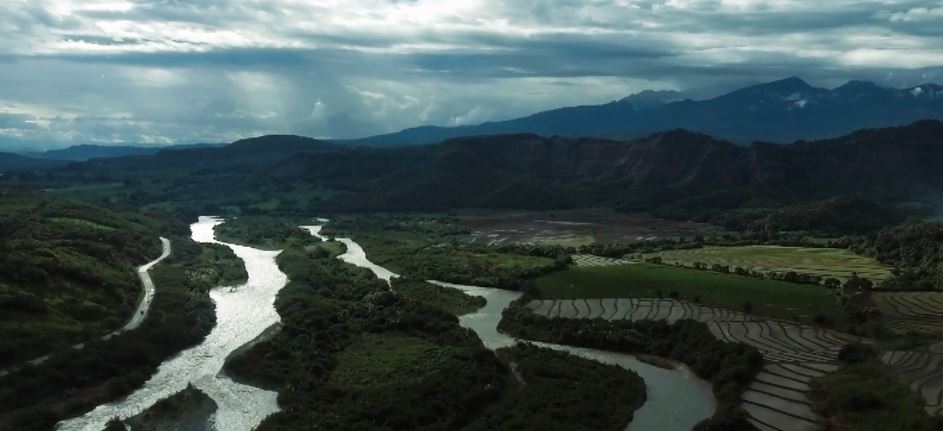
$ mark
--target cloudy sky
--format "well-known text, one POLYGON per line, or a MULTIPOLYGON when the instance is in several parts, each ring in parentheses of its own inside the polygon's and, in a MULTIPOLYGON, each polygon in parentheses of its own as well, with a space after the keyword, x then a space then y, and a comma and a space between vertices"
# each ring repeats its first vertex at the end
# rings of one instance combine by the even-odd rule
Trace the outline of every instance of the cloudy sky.
POLYGON ((850 79, 869 79, 891 87, 943 81, 943 1, 755 0, 29 0, 4 0, 0 25, 0 150, 53 147, 81 143, 137 143, 158 144, 230 141, 242 137, 272 133, 291 133, 317 137, 360 137, 422 124, 457 125, 514 117, 553 107, 607 102, 644 89, 677 89, 702 97, 747 84, 799 75, 815 85, 836 86, 850 79))

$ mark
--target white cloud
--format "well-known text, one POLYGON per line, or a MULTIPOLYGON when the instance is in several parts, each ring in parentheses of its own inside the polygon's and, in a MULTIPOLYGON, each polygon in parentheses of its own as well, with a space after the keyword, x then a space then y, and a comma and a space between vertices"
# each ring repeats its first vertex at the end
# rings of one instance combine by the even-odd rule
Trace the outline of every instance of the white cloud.
POLYGON ((358 136, 395 130, 420 124, 465 124, 511 117, 558 106, 606 102, 646 88, 665 89, 714 88, 797 75, 828 84, 850 78, 894 79, 884 85, 914 85, 927 68, 943 68, 943 1, 837 0, 822 2, 803 0, 411 0, 212 0, 190 1, 110 0, 8 0, 0 17, 0 101, 0 134, 44 142, 107 141, 185 142, 227 140, 258 133, 300 133, 316 136, 358 136))

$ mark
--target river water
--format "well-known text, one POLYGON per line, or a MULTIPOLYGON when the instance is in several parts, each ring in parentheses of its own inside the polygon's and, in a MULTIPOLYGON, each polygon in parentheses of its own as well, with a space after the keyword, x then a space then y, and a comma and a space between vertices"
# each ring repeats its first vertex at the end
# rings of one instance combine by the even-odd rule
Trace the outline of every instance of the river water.
POLYGON ((337 257, 347 263, 368 269, 374 273, 380 279, 385 281, 390 286, 392 278, 396 278, 400 275, 398 275, 387 269, 368 260, 365 252, 359 244, 348 238, 338 238, 336 239, 346 245, 346 252, 337 257))
POLYGON ((140 413, 157 402, 182 390, 191 383, 215 401, 219 408, 211 420, 216 429, 224 431, 250 431, 259 425, 264 418, 278 411, 277 393, 238 383, 221 374, 226 359, 233 351, 250 342, 281 319, 274 307, 275 295, 287 284, 288 278, 278 267, 275 260, 280 251, 268 251, 216 241, 214 230, 223 220, 211 217, 200 217, 198 222, 191 225, 191 238, 196 242, 226 245, 244 262, 248 278, 246 284, 233 287, 217 287, 209 293, 216 306, 216 326, 201 344, 180 353, 162 364, 151 378, 141 387, 124 399, 99 406, 82 416, 57 423, 58 430, 76 430, 99 431, 114 417, 125 419, 140 413))
MULTIPOLYGON (((574 355, 606 364, 619 366, 637 373, 646 382, 647 402, 635 412, 633 420, 627 427, 626 431, 689 431, 702 420, 712 416, 716 408, 716 402, 710 383, 699 378, 688 368, 678 363, 674 370, 661 368, 639 361, 635 356, 613 352, 555 344, 526 341, 539 346, 567 352, 574 355)), ((486 348, 493 350, 510 346, 520 341, 498 331, 498 324, 502 317, 502 313, 512 302, 520 297, 522 293, 500 289, 460 285, 435 281, 429 281, 434 284, 457 289, 470 295, 486 298, 486 305, 477 311, 459 317, 461 326, 471 329, 479 336, 486 348)), ((388 282, 399 275, 370 261, 361 246, 349 238, 337 238, 347 246, 347 252, 338 258, 348 263, 371 270, 378 277, 388 282)), ((319 230, 311 234, 323 240, 319 230)))
MULTIPOLYGON (((647 402, 635 412, 633 420, 627 427, 627 431, 689 431, 700 421, 711 416, 715 412, 716 402, 710 383, 699 378, 685 366, 678 364, 674 370, 664 369, 639 361, 635 356, 602 350, 538 342, 526 341, 535 345, 565 352, 584 358, 634 371, 646 382, 647 402)), ((430 281, 434 284, 457 289, 469 295, 484 297, 487 302, 485 306, 473 313, 459 316, 461 326, 471 329, 480 337, 487 348, 492 350, 510 346, 520 341, 497 330, 504 310, 523 294, 517 292, 498 289, 430 281)))

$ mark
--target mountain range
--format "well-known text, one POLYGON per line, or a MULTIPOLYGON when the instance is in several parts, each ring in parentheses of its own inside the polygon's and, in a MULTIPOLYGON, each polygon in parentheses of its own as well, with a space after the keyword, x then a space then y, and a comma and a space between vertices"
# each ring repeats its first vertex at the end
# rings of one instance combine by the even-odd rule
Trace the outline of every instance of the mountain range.
POLYGON ((389 148, 351 147, 295 136, 269 136, 239 141, 225 147, 162 152, 151 156, 92 160, 49 172, 56 181, 126 183, 117 199, 140 205, 174 202, 193 211, 218 212, 256 208, 265 201, 264 211, 322 213, 337 211, 444 211, 461 208, 521 208, 544 209, 608 206, 627 211, 646 211, 670 218, 710 221, 722 224, 757 223, 784 209, 803 211, 804 217, 844 228, 855 225, 848 218, 867 219, 868 228, 897 219, 901 208, 930 208, 941 202, 943 191, 943 122, 927 119, 907 126, 861 130, 839 138, 789 144, 758 142, 745 146, 679 128, 628 141, 593 138, 542 137, 534 134, 510 134, 449 139, 439 144, 389 148))
POLYGON ((456 127, 425 126, 407 129, 394 133, 352 140, 338 141, 356 145, 387 146, 436 143, 445 139, 466 136, 520 133, 533 133, 546 136, 559 135, 569 137, 601 137, 619 139, 634 139, 659 131, 680 128, 704 133, 740 144, 761 141, 788 143, 795 141, 837 137, 859 129, 902 125, 923 119, 943 119, 943 87, 935 84, 926 84, 904 89, 885 88, 870 82, 853 81, 834 89, 817 88, 796 77, 748 87, 706 100, 679 100, 683 95, 675 92, 645 92, 602 105, 568 107, 541 112, 522 118, 456 127))
POLYGON ((85 144, 81 145, 76 145, 61 149, 49 150, 42 152, 26 153, 22 155, 36 158, 53 160, 84 161, 99 158, 112 158, 119 157, 152 155, 165 150, 173 150, 202 148, 225 145, 223 144, 201 144, 162 146, 147 146, 125 145, 114 146, 108 145, 98 145, 85 144))
POLYGON ((10 153, 0 153, 0 175, 7 173, 16 172, 36 170, 42 170, 55 168, 63 166, 69 162, 58 160, 49 160, 36 158, 10 153))

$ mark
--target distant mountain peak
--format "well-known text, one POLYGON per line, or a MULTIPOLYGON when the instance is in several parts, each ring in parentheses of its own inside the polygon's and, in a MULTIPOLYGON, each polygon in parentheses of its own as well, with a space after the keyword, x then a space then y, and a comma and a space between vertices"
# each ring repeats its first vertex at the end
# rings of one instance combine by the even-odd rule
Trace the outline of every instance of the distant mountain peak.
POLYGON ((869 91, 880 90, 883 88, 875 83, 870 81, 855 80, 851 80, 834 90, 837 92, 845 93, 848 92, 854 92, 869 91))
POLYGON ((793 76, 788 78, 759 85, 753 88, 759 88, 787 92, 798 92, 816 89, 804 80, 796 76, 793 76))
POLYGON ((403 145, 440 142, 445 139, 470 135, 487 135, 530 132, 546 136, 589 137, 622 139, 632 139, 679 127, 704 132, 729 141, 742 144, 758 141, 786 143, 835 137, 857 130, 900 125, 926 118, 943 119, 943 87, 932 84, 925 84, 907 89, 882 87, 872 82, 851 81, 835 89, 814 87, 799 77, 788 78, 744 88, 717 97, 701 100, 684 99, 672 91, 644 91, 607 104, 565 107, 508 120, 456 127, 414 128, 395 133, 348 141, 360 145, 403 145), (654 106, 642 103, 653 99, 654 106))
POLYGON ((673 90, 645 90, 617 100, 617 103, 629 103, 637 109, 647 109, 685 99, 683 93, 673 90))

